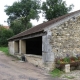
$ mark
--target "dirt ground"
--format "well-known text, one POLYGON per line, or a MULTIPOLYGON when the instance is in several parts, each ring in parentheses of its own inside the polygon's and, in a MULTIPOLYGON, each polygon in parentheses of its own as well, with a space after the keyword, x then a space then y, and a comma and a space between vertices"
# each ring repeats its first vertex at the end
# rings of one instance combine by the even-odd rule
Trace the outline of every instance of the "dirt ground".
POLYGON ((59 79, 55 78, 56 79, 53 78, 44 70, 31 64, 27 62, 20 62, 20 60, 17 60, 14 58, 4 55, 4 53, 0 51, 0 80, 61 80, 63 79, 59 79))

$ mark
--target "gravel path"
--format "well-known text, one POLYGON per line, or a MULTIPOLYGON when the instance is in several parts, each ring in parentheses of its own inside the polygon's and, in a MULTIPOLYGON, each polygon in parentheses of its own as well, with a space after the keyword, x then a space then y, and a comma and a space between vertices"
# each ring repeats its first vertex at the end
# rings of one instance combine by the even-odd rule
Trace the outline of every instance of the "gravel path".
POLYGON ((55 78, 55 79, 50 77, 48 74, 48 72, 47 74, 44 70, 34 66, 34 65, 31 64, 27 62, 23 62, 23 63, 18 60, 17 60, 14 58, 4 55, 4 53, 0 51, 0 80, 63 80, 61 79, 55 78))
POLYGON ((80 80, 80 70, 73 70, 75 71, 71 71, 70 73, 63 74, 61 77, 61 78, 69 80, 80 80))

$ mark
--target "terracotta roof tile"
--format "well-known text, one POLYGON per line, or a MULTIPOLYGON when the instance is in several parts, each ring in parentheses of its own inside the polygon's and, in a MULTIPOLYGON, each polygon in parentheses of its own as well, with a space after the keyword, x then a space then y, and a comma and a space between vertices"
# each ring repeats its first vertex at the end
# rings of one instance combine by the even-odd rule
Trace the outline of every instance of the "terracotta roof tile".
POLYGON ((4 28, 9 29, 9 26, 3 26, 4 28))

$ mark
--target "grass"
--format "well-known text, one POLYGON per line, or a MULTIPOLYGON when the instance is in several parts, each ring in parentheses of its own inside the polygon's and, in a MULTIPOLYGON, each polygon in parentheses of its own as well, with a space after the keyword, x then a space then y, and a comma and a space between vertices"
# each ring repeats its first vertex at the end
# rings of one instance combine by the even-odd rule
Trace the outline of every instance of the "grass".
POLYGON ((0 47, 0 51, 2 51, 7 55, 9 56, 10 55, 8 49, 8 47, 0 47))
POLYGON ((19 60, 21 59, 13 55, 9 54, 9 52, 8 47, 0 47, 0 51, 2 51, 6 54, 4 55, 10 56, 19 60))
POLYGON ((62 73, 63 75, 63 71, 58 70, 60 69, 55 68, 54 70, 49 73, 53 76, 51 77, 60 77, 61 75, 62 73))

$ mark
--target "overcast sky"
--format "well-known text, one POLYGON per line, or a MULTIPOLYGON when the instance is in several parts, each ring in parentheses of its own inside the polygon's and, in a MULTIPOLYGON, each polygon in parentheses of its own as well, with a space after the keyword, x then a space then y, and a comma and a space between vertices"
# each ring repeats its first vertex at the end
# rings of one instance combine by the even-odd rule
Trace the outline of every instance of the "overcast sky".
MULTIPOLYGON (((6 26, 8 24, 4 21, 8 21, 7 20, 8 17, 4 11, 5 7, 3 6, 8 5, 12 5, 13 3, 14 2, 19 0, 1 0, 0 5, 0 24, 2 24, 6 26)), ((73 10, 71 11, 75 11, 80 9, 80 0, 65 0, 67 4, 68 5, 73 4, 74 6, 73 10)), ((37 23, 37 21, 32 21, 34 25, 41 23, 43 20, 41 17, 40 19, 37 23)), ((45 0, 41 0, 43 1, 45 0)))

